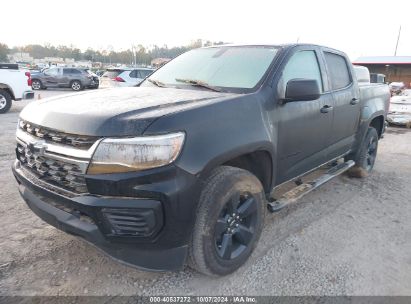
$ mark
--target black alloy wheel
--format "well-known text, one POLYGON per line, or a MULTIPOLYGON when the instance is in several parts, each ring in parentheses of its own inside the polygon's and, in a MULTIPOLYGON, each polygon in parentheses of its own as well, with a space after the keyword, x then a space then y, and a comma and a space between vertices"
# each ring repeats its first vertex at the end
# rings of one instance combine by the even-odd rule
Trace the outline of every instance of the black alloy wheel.
POLYGON ((374 165, 376 158, 377 150, 378 138, 374 137, 370 137, 367 148, 366 159, 366 169, 368 172, 371 171, 374 165))
POLYGON ((202 273, 212 276, 220 276, 232 273, 242 266, 251 255, 260 237, 264 222, 266 210, 266 202, 264 189, 260 180, 249 171, 235 167, 225 166, 214 168, 205 181, 200 197, 192 238, 189 247, 189 257, 188 262, 191 267, 202 273))
POLYGON ((374 127, 369 127, 365 136, 358 150, 354 156, 349 156, 345 158, 346 161, 351 159, 355 161, 355 166, 348 170, 348 176, 353 177, 362 178, 367 176, 370 174, 374 167, 377 155, 379 135, 377 131, 374 127))
POLYGON ((219 257, 226 260, 234 259, 240 256, 247 248, 253 238, 257 221, 257 201, 250 193, 244 193, 240 195, 236 195, 229 200, 221 212, 216 224, 214 237, 216 250, 219 257))

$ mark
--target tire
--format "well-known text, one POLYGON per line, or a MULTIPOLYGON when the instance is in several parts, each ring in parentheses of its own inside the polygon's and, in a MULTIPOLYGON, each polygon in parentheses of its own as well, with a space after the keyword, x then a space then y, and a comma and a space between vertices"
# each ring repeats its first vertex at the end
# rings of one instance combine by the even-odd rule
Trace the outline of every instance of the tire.
POLYGON ((8 112, 11 107, 12 103, 12 99, 10 94, 6 91, 4 90, 0 90, 0 114, 2 114, 8 112))
POLYGON ((189 266, 194 269, 204 274, 212 276, 220 276, 232 273, 245 263, 253 251, 260 237, 264 222, 266 208, 264 190, 259 180, 251 173, 242 169, 225 166, 214 169, 206 181, 200 197, 196 221, 189 249, 189 266))
POLYGON ((369 127, 365 137, 354 160, 356 165, 348 170, 348 174, 350 177, 363 178, 369 175, 373 168, 375 163, 378 147, 378 141, 379 139, 377 130, 373 127, 369 127))
POLYGON ((35 90, 40 90, 44 88, 42 82, 40 80, 36 79, 35 79, 33 80, 32 81, 32 89, 35 90))
POLYGON ((76 80, 72 81, 70 84, 70 88, 74 91, 79 91, 83 89, 83 87, 80 81, 76 80))

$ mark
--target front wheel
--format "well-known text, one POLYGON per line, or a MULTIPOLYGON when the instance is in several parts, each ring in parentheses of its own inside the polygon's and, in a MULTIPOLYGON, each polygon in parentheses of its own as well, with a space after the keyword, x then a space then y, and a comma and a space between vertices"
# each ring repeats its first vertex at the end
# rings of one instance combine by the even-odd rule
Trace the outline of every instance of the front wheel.
POLYGON ((260 181, 248 171, 233 167, 223 166, 215 169, 207 180, 201 194, 197 214, 197 218, 189 250, 189 263, 191 267, 204 274, 215 276, 227 275, 233 272, 246 262, 253 251, 260 237, 264 221, 265 211, 265 204, 264 191, 260 181))
POLYGON ((43 87, 42 82, 39 80, 36 79, 32 80, 32 89, 35 90, 41 90, 43 87))
POLYGON ((356 164, 355 166, 351 168, 348 172, 349 176, 354 177, 362 178, 368 176, 372 170, 374 166, 377 154, 379 137, 376 129, 372 127, 369 127, 365 137, 354 160, 356 164))
POLYGON ((74 80, 76 81, 72 81, 70 86, 73 91, 80 91, 82 89, 82 85, 80 81, 74 80))

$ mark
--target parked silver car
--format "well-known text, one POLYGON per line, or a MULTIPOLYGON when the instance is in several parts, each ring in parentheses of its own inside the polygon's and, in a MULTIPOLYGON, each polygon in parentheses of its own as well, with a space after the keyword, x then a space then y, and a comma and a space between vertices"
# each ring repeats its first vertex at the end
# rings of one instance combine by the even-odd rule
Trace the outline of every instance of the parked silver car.
POLYGON ((32 88, 35 90, 45 89, 51 87, 55 87, 70 88, 75 91, 81 90, 85 88, 99 88, 99 80, 98 76, 94 74, 87 69, 75 68, 58 67, 54 67, 45 70, 40 73, 33 74, 32 81, 32 88))
POLYGON ((154 69, 148 68, 111 68, 106 71, 101 77, 101 87, 126 87, 135 86, 142 82, 144 79, 153 73, 154 69))

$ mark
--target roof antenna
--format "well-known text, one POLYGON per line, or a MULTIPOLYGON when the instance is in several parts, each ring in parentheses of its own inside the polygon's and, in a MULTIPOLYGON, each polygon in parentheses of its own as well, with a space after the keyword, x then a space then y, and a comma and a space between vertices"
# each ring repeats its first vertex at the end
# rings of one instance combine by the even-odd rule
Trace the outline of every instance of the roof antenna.
POLYGON ((300 37, 298 37, 296 42, 298 45, 300 38, 300 37))
POLYGON ((397 50, 400 38, 401 30, 401 26, 400 24, 397 40, 395 50, 394 56, 396 56, 397 52, 397 50))

